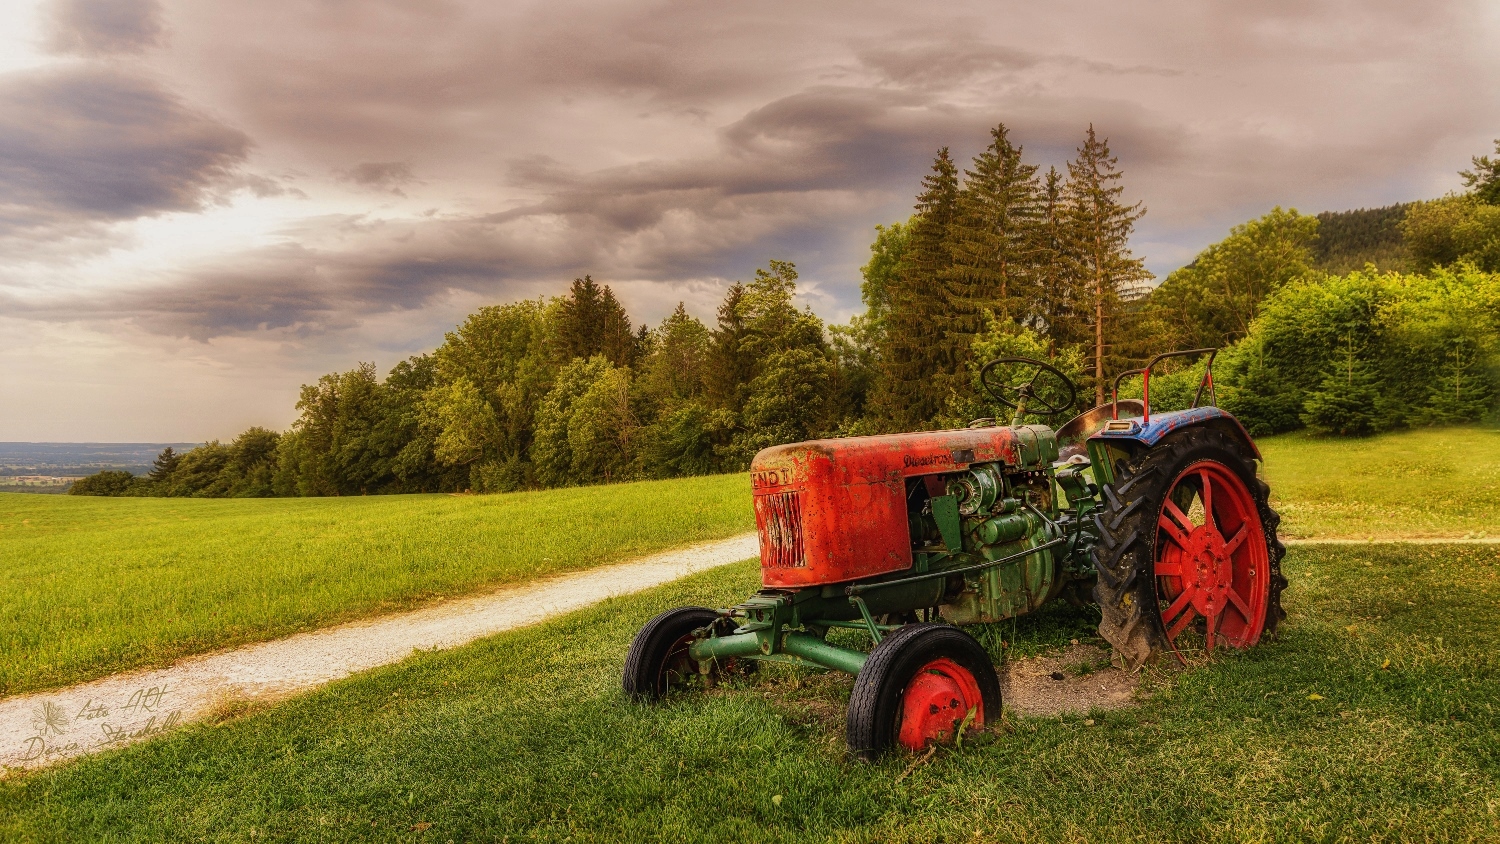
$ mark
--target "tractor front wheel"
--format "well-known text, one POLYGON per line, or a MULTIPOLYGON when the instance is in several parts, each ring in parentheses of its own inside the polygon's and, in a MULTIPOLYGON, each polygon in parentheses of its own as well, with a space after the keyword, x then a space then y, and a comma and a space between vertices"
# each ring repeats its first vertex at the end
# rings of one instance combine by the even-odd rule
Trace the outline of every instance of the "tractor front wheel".
POLYGON ((703 607, 682 607, 665 612, 651 619, 635 636, 628 651, 623 672, 623 689, 629 697, 644 702, 654 702, 666 696, 670 690, 691 685, 700 680, 700 664, 691 658, 689 648, 695 640, 695 632, 716 623, 720 616, 716 611, 703 607))
POLYGON ((1169 652, 1182 661, 1185 654, 1211 652, 1218 647, 1244 649, 1273 634, 1284 615, 1279 598, 1287 583, 1279 568, 1284 549, 1276 534, 1280 517, 1268 506, 1269 487, 1257 477, 1249 447, 1220 431, 1197 428, 1175 433, 1116 469, 1115 483, 1105 488, 1105 508, 1095 519, 1100 538, 1094 552, 1098 579, 1094 594, 1103 615, 1099 633, 1112 644, 1121 666, 1132 671, 1155 652, 1169 652))
POLYGON ((979 729, 1000 717, 1001 699, 999 680, 987 653, 971 636, 951 626, 929 623, 905 625, 884 638, 873 650, 855 680, 847 715, 847 740, 850 753, 871 762, 897 743, 916 752, 931 742, 943 743, 954 739, 962 729, 979 729))

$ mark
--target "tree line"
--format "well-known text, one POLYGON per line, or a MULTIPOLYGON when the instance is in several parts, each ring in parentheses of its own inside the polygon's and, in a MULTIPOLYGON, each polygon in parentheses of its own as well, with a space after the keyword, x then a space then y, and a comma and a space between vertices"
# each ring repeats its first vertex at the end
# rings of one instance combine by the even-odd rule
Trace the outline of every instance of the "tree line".
MULTIPOLYGON (((1082 402, 1102 402, 1114 373, 1140 365, 1151 353, 1177 348, 1223 346, 1216 371, 1222 402, 1260 435, 1303 427, 1343 434, 1483 418, 1495 411, 1500 257, 1489 252, 1500 230, 1500 158, 1476 157, 1464 193, 1401 207, 1401 249, 1391 251, 1390 213, 1327 219, 1280 209, 1240 226, 1155 287, 1127 240, 1145 208, 1124 202, 1119 162, 1091 127, 1063 171, 1029 163, 1002 124, 962 173, 945 147, 936 154, 909 219, 878 227, 861 285, 866 310, 847 325, 829 325, 795 302, 797 268, 777 259, 729 289, 709 325, 680 306, 656 327, 635 326, 610 288, 584 275, 561 296, 482 308, 446 336, 437 350, 402 361, 382 378, 369 363, 302 387, 296 423, 283 433, 253 427, 229 443, 212 442, 179 455, 168 448, 145 477, 107 471, 75 483, 77 494, 257 497, 508 490, 743 470, 759 448, 798 440, 958 425, 997 412, 974 381, 979 362, 1017 354, 1048 359, 1079 382, 1082 402), (1330 254, 1345 263, 1365 255, 1398 256, 1406 273, 1365 269, 1338 276, 1325 271, 1330 254), (1335 245, 1319 245, 1322 225, 1335 245)), ((1197 373, 1190 364, 1153 381, 1153 406, 1186 402, 1197 373)))

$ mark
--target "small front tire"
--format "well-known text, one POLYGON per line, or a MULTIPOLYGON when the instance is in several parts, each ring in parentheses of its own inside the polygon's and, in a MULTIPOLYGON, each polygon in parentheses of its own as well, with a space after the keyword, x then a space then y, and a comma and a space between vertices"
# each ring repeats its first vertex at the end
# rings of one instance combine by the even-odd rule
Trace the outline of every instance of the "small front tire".
POLYGON ((700 676, 699 663, 691 658, 688 650, 696 638, 696 631, 713 625, 720 616, 719 612, 703 607, 683 607, 664 612, 650 620, 635 636, 628 651, 623 672, 622 685, 627 696, 641 702, 656 702, 664 697, 673 689, 690 685, 700 676))
POLYGON ((931 742, 943 743, 954 739, 961 728, 979 729, 1001 717, 1001 696, 998 678, 986 650, 967 633, 945 624, 925 623, 907 625, 889 634, 876 646, 856 678, 847 713, 847 742, 851 755, 872 762, 897 743, 916 752, 931 742))

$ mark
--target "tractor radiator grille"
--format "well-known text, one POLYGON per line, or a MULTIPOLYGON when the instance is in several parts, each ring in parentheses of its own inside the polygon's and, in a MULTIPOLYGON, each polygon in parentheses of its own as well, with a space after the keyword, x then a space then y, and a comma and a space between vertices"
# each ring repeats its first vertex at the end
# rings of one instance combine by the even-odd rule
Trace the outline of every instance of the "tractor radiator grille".
POLYGON ((768 568, 798 568, 806 566, 802 528, 802 513, 801 492, 791 491, 759 496, 754 499, 759 535, 762 566, 768 568))

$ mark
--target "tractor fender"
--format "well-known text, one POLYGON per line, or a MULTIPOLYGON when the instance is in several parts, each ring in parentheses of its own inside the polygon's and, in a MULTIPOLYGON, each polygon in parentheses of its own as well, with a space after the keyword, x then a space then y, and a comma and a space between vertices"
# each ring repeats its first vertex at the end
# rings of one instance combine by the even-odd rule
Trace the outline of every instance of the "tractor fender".
POLYGON ((1262 459, 1258 448, 1243 425, 1231 414, 1217 407, 1207 406, 1178 411, 1151 414, 1148 423, 1139 418, 1115 420, 1090 437, 1090 441, 1101 441, 1113 444, 1127 442, 1147 447, 1153 446, 1167 435, 1182 429, 1201 427, 1216 429, 1244 443, 1256 460, 1262 459))

